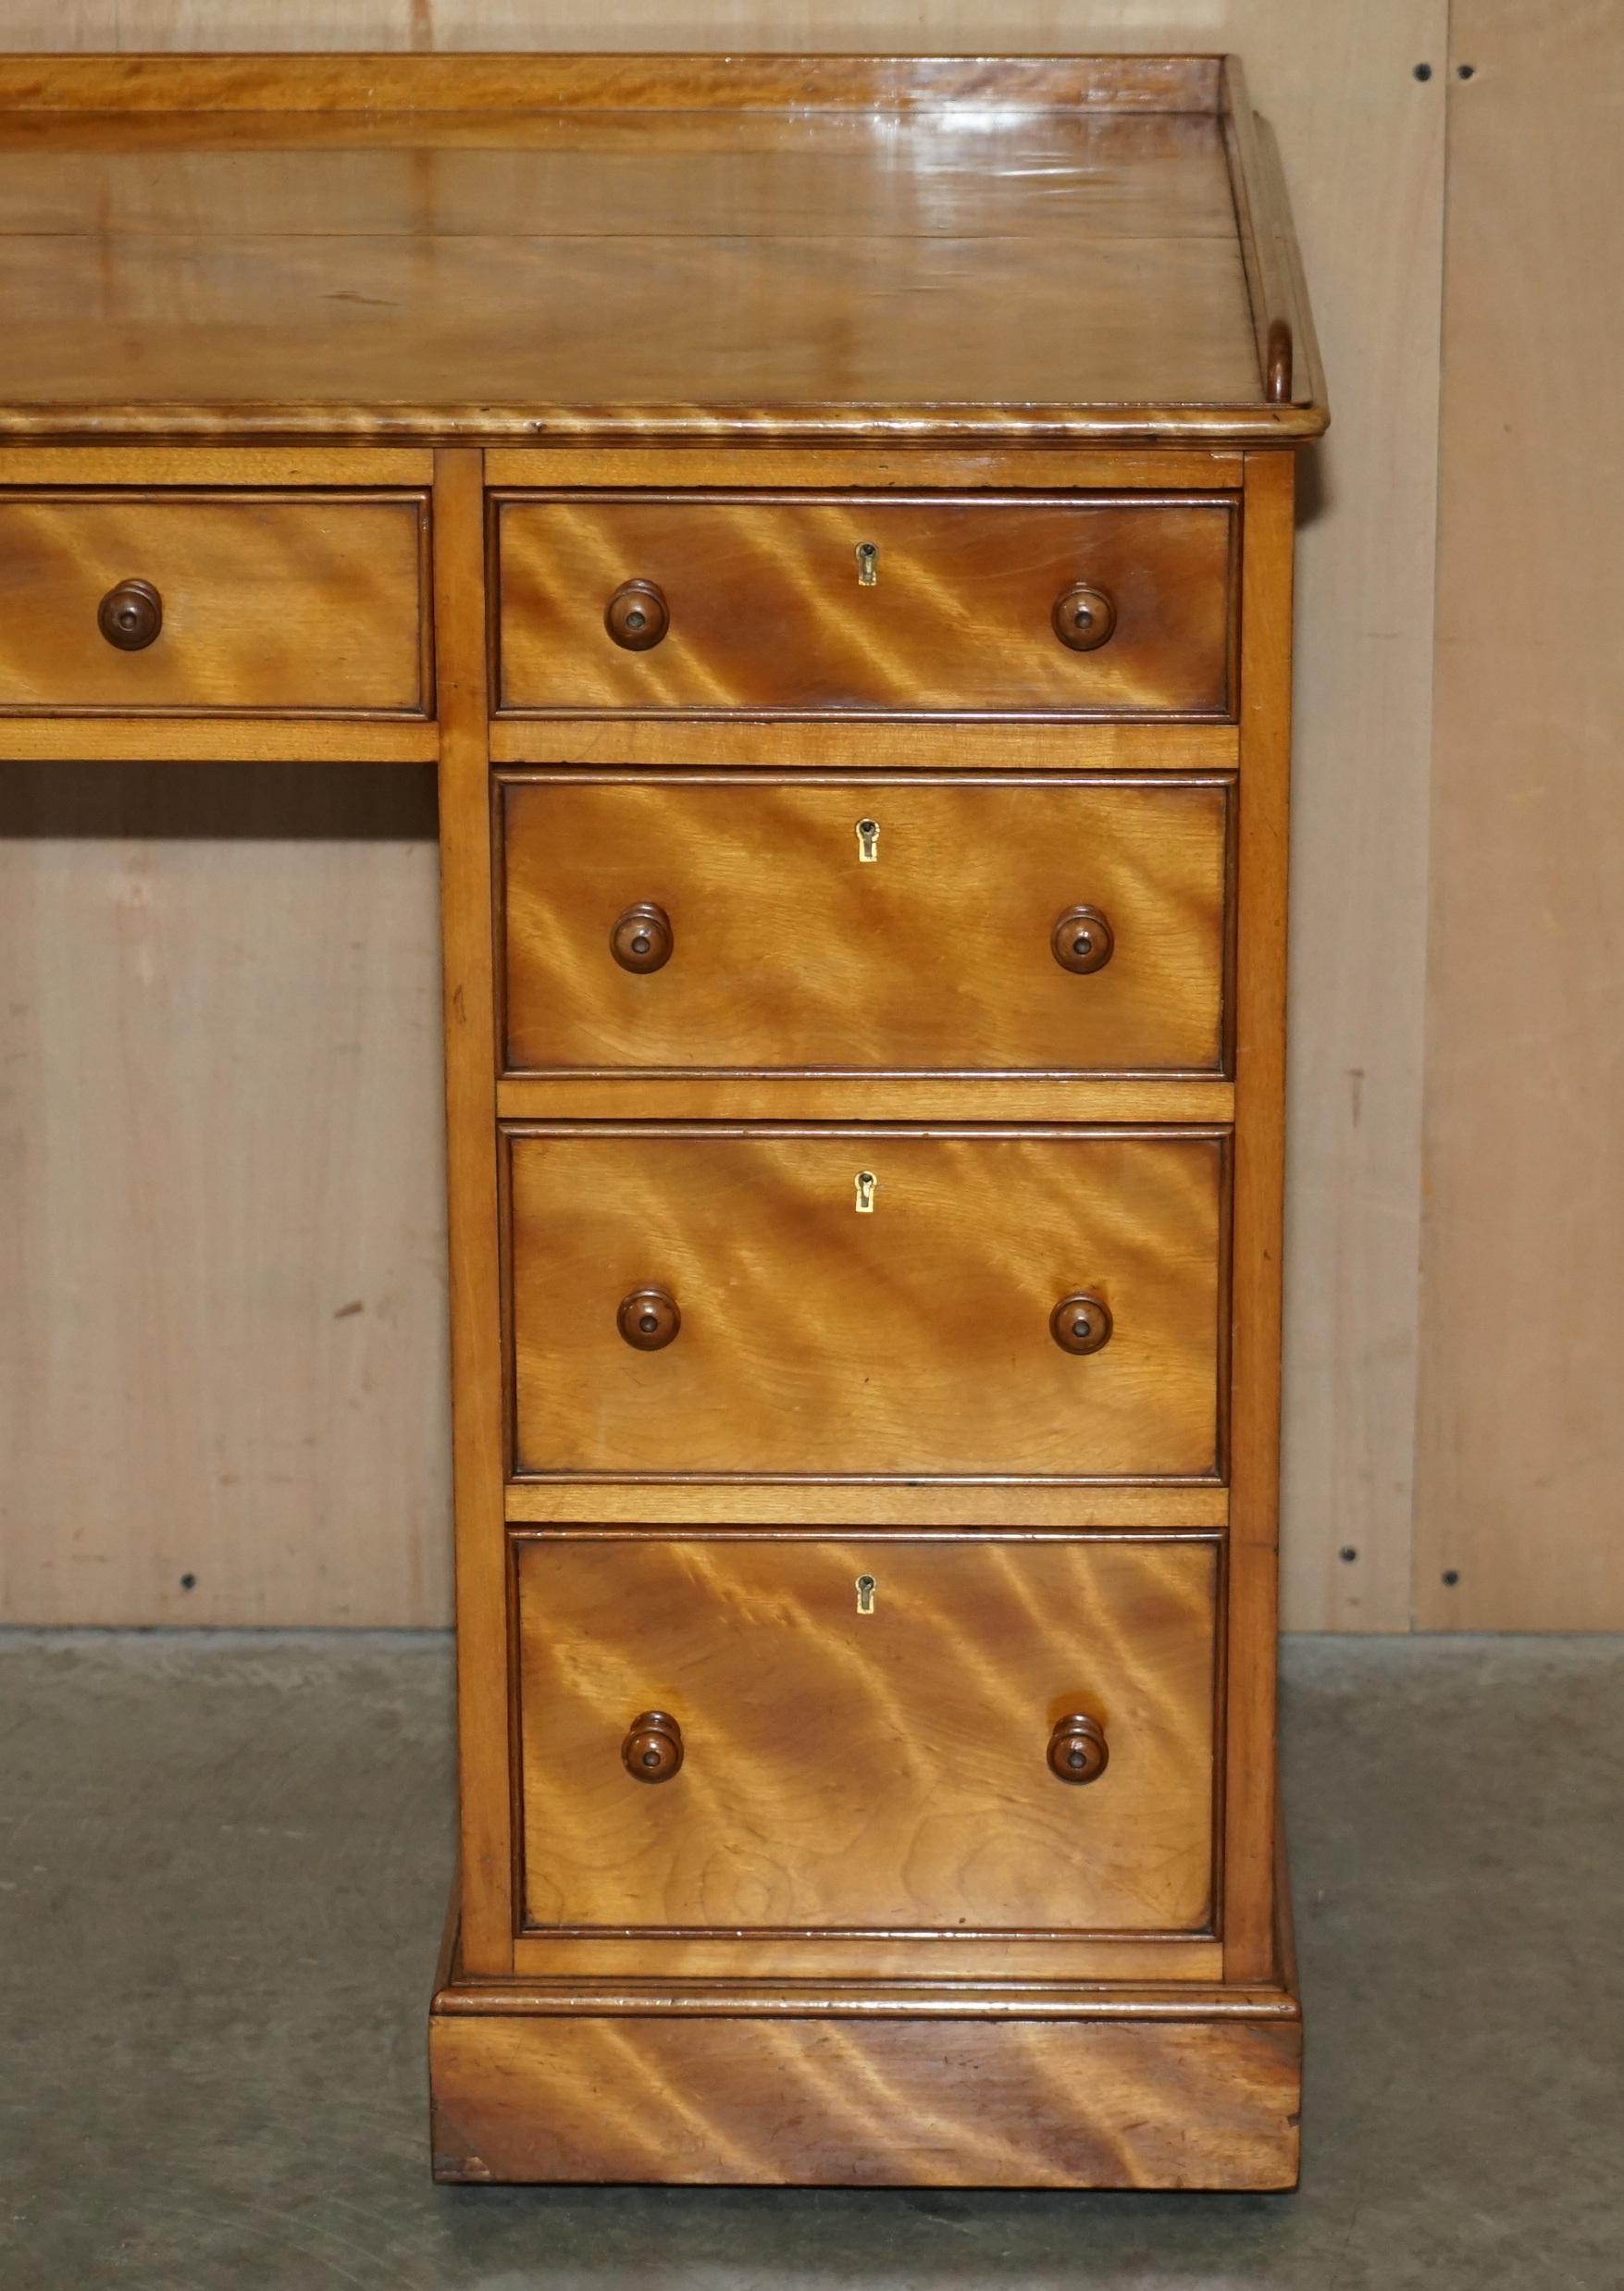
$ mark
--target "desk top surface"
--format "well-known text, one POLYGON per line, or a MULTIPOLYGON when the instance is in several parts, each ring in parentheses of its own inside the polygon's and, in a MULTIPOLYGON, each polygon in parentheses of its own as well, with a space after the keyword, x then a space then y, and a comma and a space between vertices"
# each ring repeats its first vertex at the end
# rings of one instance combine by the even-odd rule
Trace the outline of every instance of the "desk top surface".
POLYGON ((1252 116, 1233 58, 303 56, 0 58, 0 438, 267 437, 961 439, 1290 444, 1326 421, 1312 330, 1271 142, 1252 116))

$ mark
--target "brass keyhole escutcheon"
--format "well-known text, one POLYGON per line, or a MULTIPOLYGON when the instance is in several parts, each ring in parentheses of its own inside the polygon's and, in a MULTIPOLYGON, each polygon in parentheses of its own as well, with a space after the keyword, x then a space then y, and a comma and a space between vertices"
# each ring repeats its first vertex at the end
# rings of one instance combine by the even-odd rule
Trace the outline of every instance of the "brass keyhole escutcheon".
POLYGON ((878 843, 881 830, 879 823, 873 818, 865 817, 855 824, 855 832, 859 846, 860 861, 865 863, 876 863, 878 859, 878 843))
POLYGON ((855 1208, 858 1214, 871 1214, 874 1211, 877 1179, 873 1172, 863 1171, 857 1174, 854 1181, 855 1192, 855 1208))
POLYGON ((857 1601, 857 1611, 860 1616, 871 1616, 874 1611, 874 1603, 877 1587, 876 1579, 871 1574, 862 1574, 855 1579, 855 1587, 857 1601))
POLYGON ((867 588, 877 586, 879 552, 878 546, 871 541, 863 541, 857 544, 854 552, 857 562, 859 585, 867 588))

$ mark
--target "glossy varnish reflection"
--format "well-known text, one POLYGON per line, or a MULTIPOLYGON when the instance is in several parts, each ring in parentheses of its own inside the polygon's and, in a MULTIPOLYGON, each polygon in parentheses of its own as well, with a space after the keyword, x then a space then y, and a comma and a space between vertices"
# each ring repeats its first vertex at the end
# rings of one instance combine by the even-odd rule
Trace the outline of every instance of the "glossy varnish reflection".
POLYGON ((1313 330, 1275 166, 1233 58, 331 56, 0 58, 0 756, 207 763, 439 761, 453 1406, 462 1856, 430 2028, 436 2171, 441 2178, 1283 2187, 1295 2176, 1300 2026, 1275 1813, 1274 1593, 1292 453, 1326 422, 1313 330))
MULTIPOLYGON (((527 1926, 933 1933, 1202 1932, 1212 1915, 1212 1745, 1217 1554, 1214 1543, 927 1542, 879 1535, 870 1540, 527 1541, 517 1554, 527 1926), (622 1737, 645 1699, 676 1715, 686 1754, 670 1780, 639 1786, 621 1765, 622 1737), (1057 1716, 1085 1712, 1110 1746, 1099 1778, 1076 1788, 1056 1780, 1046 1753, 1057 1716)), ((849 1975, 865 1971, 863 1949, 851 1947, 849 1975)))
POLYGON ((873 1126, 851 1132, 648 1128, 516 1132, 509 1141, 514 1471, 526 1475, 864 1478, 1212 1479, 1220 1472, 1221 1312, 1226 1181, 1224 1135, 1110 1132, 919 1133, 873 1126), (647 1283, 670 1293, 682 1311, 681 1332, 657 1353, 625 1343, 615 1319, 622 1298, 647 1283), (1101 1297, 1115 1319, 1110 1344, 1084 1358, 1063 1351, 1050 1332, 1055 1305, 1078 1289, 1101 1297))
POLYGON ((144 489, 118 492, 0 492, 0 711, 242 713, 432 713, 427 588, 428 517, 427 496, 242 494, 234 498, 144 489), (97 621, 103 599, 134 578, 160 601, 161 628, 138 650, 120 650, 97 621))
POLYGON ((641 712, 1127 714, 1219 717, 1230 713, 1232 508, 1221 498, 1012 502, 984 498, 646 497, 600 494, 498 500, 494 514, 499 711, 575 710, 641 712), (655 583, 669 611, 669 633, 647 650, 629 651, 605 630, 605 607, 628 576, 655 583), (1085 580, 1110 600, 1116 625, 1100 649, 1079 653, 1057 637, 1054 613, 1067 592, 1085 580))
POLYGON ((603 778, 576 772, 499 782, 501 854, 505 903, 505 1059, 509 1072, 913 1073, 1222 1074, 1229 789, 1224 781, 1023 781, 967 774, 771 780, 746 774, 603 778), (612 958, 611 924, 646 900, 665 914, 673 947, 656 972, 629 971, 612 958), (1081 902, 1108 919, 1110 958, 1088 974, 1067 971, 1053 952, 1056 924, 1081 902), (862 821, 874 822, 873 860, 863 860, 862 821))

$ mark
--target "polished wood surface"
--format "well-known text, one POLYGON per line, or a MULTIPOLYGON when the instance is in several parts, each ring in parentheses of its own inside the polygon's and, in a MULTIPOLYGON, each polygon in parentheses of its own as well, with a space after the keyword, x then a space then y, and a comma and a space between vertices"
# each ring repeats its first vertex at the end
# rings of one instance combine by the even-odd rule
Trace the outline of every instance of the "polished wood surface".
POLYGON ((1214 55, 956 55, 527 52, 522 45, 504 52, 410 56, 303 53, 293 53, 40 56, 0 58, 0 106, 35 112, 170 113, 176 105, 205 112, 368 114, 408 115, 434 122, 434 115, 465 110, 687 112, 713 110, 910 113, 954 104, 979 114, 990 102, 1040 110, 1218 115, 1225 94, 1223 58, 1214 55))
MULTIPOLYGON (((1306 483, 1301 532, 1293 984, 1292 1155, 1283 1601, 1288 1628, 1404 1629, 1411 1623, 1410 1488, 1425 947, 1444 118, 1487 92, 1445 71, 1444 0, 1391 0, 1356 11, 1306 11, 1297 0, 1221 0, 1190 36, 1244 53, 1256 105, 1276 124, 1339 406, 1306 483), (1381 963, 1347 963, 1352 930, 1381 941, 1381 963)), ((444 1427, 423 1417, 417 1355, 403 1336, 380 1346, 359 1448, 329 1436, 318 1383, 282 1425, 300 1455, 299 1494, 277 1480, 264 1541, 240 1535, 201 1480, 178 1479, 175 1524, 200 1578, 192 1592, 105 1508, 55 1506, 55 1462, 93 1426, 99 1455, 148 1454, 154 1421, 125 1363, 90 1376, 68 1305, 84 1280, 118 1282, 175 1326, 186 1312, 186 1273, 174 1252, 150 1264, 134 1225, 55 1220, 43 1179, 56 1134, 81 1122, 73 1069, 48 1053, 32 1014, 7 1025, 26 1176, 6 1207, 44 1285, 22 1358, 0 1581, 0 1609, 18 1622, 133 1622, 251 1619, 271 1607, 292 1619, 340 1625, 359 1613, 405 1625, 449 1622, 449 1531, 437 1496, 447 1468, 444 1427), (392 1477, 354 1467, 401 1423, 424 1499, 401 1505, 392 1477)), ((317 1084, 289 1088, 283 1108, 294 1159, 398 1094, 400 1133, 440 1089, 432 856, 403 829, 346 824, 417 816, 421 772, 391 800, 337 785, 321 801, 334 829, 290 848, 279 891, 300 913, 299 976, 345 978, 359 964, 366 1062, 329 1048, 317 1084), (354 951, 385 934, 388 963, 354 951), (379 1057, 394 1082, 360 1076, 379 1057)), ((575 0, 551 0, 547 14, 469 0, 335 0, 318 11, 260 0, 194 0, 115 10, 110 0, 9 0, 3 38, 7 48, 508 47, 491 75, 523 70, 536 40, 635 47, 674 36, 646 13, 607 20, 575 0)), ((7 719, 0 752, 50 758, 6 776, 34 824, 0 849, 6 957, 130 1043, 145 1029, 154 987, 105 954, 119 853, 74 831, 53 797, 76 724, 7 719)), ((244 906, 234 862, 267 805, 241 771, 209 833, 143 838, 136 860, 155 910, 178 919, 155 942, 156 977, 172 995, 236 933, 244 906)), ((700 0, 682 37, 723 48, 921 41, 916 6, 870 0, 860 24, 798 1, 700 0)), ((372 1157, 371 1218, 405 1235, 392 1288, 415 1326, 435 1316, 438 1152, 403 1134, 372 1157)), ((91 1192, 162 1182, 170 1141, 135 1058, 111 1065, 80 1156, 91 1192)), ((289 1345, 267 1319, 227 1366, 204 1351, 186 1384, 239 1466, 267 1437, 258 1385, 281 1385, 289 1345)), ((1080 37, 1076 9, 1057 0, 953 0, 927 37, 958 49, 1063 49, 1080 37)), ((236 1215, 267 1224, 281 1213, 274 1173, 228 1150, 195 1174, 209 1280, 236 1215)), ((291 1286, 317 1296, 347 1244, 335 1190, 282 1225, 291 1286)), ((292 975, 254 998, 256 1052, 286 1087, 310 1049, 301 987, 292 975)), ((1484 161, 1463 137, 1452 195, 1462 220, 1493 217, 1521 158, 1521 138, 1490 138, 1484 161)), ((227 976, 194 1010, 180 1074, 217 1071, 244 1022, 227 976)), ((1510 1614, 1546 1579, 1521 1570, 1521 1547, 1498 1540, 1472 1566, 1510 1614)), ((1114 13, 1087 19, 1088 43, 1130 48, 1177 36, 1114 13)), ((985 483, 988 448, 945 476, 918 471, 911 484, 985 483)), ((408 720, 352 726, 376 758, 378 735, 433 742, 408 720)), ((490 482, 514 485, 506 455, 579 460, 561 445, 493 454, 490 482)), ((849 449, 880 485, 909 449, 849 449)), ((116 770, 131 818, 147 808, 149 772, 116 770)), ((209 452, 148 444, 81 449, 100 458, 209 452)), ((1165 445, 1131 457, 1169 467, 1153 489, 1188 484, 1165 445)), ((1023 450, 1031 483, 1063 486, 1045 450, 1023 450)), ((731 482, 715 450, 695 447, 698 483, 731 482)), ((1448 1314, 1429 1342, 1471 1350, 1468 1326, 1448 1314)), ((197 724, 145 719, 175 754, 197 724)), ((385 59, 397 86, 428 59, 404 53, 385 59)), ((303 719, 297 755, 341 726, 303 719)), ((1483 346, 1469 329, 1456 358, 1469 377, 1483 346)), ((1578 23, 1581 0, 1552 0, 1553 22, 1578 23)), ((1535 524, 1541 551, 1566 545, 1559 525, 1535 524)), ((1123 486, 1122 446, 1096 481, 1123 486)), ((202 787, 154 799, 206 806, 202 787)), ((822 482, 794 467, 762 483, 822 482)), ((645 481, 623 466, 591 483, 645 481)), ((1563 197, 1565 243, 1580 209, 1563 197)))
POLYGON ((1085 1133, 933 1134, 871 1127, 848 1133, 653 1129, 520 1130, 509 1138, 514 1470, 533 1474, 867 1477, 1213 1477, 1220 1468, 1220 1340, 1226 1157, 1221 1136, 1085 1133), (1117 1325, 1105 1351, 1073 1359, 1052 1342, 1048 1320, 1056 1302, 1085 1282, 1109 1302, 1117 1325), (684 1315, 677 1341, 654 1355, 627 1346, 615 1325, 621 1299, 645 1282, 668 1290, 684 1315), (874 1178, 873 1211, 858 1212, 862 1175, 874 1178))
POLYGON ((656 497, 599 494, 499 498, 494 506, 498 710, 661 712, 1158 714, 1221 717, 1231 713, 1229 664, 1234 516, 1228 500, 1127 498, 1040 502, 978 498, 656 497), (1083 578, 1109 598, 1114 617, 1108 641, 1080 652, 1056 632, 1055 613, 1083 578), (633 650, 604 622, 628 579, 653 584, 670 633, 633 650))
POLYGON ((436 455, 435 607, 441 636, 440 753, 439 778, 442 991, 449 1243, 452 1486, 455 1514, 460 1874, 463 1889, 463 1947, 468 1969, 490 1975, 510 1968, 514 1919, 511 1795, 508 1786, 507 1588, 502 1559, 505 1429, 502 1359, 498 1183, 494 1114, 495 990, 486 732, 489 706, 485 625, 482 464, 477 452, 452 448, 436 455))
POLYGON ((920 1542, 891 1536, 866 1542, 762 1540, 525 1542, 516 1553, 526 1926, 813 1930, 1199 1932, 1211 1917, 1216 1550, 1212 1543, 920 1542), (1079 1790, 1056 1780, 1048 1751, 1056 1720, 1077 1710, 1110 1735, 1110 1759, 1098 1780, 1079 1790), (680 1725, 682 1760, 656 1788, 639 1787, 623 1765, 623 1738, 657 1709, 680 1725))
MULTIPOLYGON (((1121 772, 1134 775, 1233 771, 1239 763, 1241 742, 1234 724, 1158 719, 1151 739, 1143 722, 1129 718, 1034 718, 1010 715, 999 718, 872 716, 862 718, 862 756, 867 770, 976 768, 988 772, 1121 772)), ((657 714, 588 717, 562 714, 498 718, 490 726, 490 756, 495 764, 594 764, 608 770, 688 766, 794 771, 850 768, 854 724, 840 718, 657 714)))
MULTIPOLYGON (((1273 1530, 1292 442, 1324 424, 1314 338, 1276 179, 1233 61, 754 65, 640 58, 499 74, 487 58, 420 79, 358 62, 0 70, 0 264, 18 348, 0 426, 20 451, 0 515, 18 522, 19 698, 43 759, 74 718, 111 756, 148 722, 155 758, 205 757, 160 720, 219 721, 217 753, 268 758, 280 719, 353 716, 381 759, 432 732, 440 758, 462 1790, 458 1938, 435 2018, 545 2025, 669 2025, 676 2078, 713 2061, 683 2031, 726 2025, 742 2063, 763 2026, 928 2028, 959 2076, 997 2077, 1003 2032, 1030 2018, 1134 2039, 1125 2085, 1061 2092, 998 2176, 1050 2178, 1048 2124, 1072 2124, 1064 2176, 1186 2183, 1125 2104, 1172 2109, 1187 2160, 1223 2108, 1180 2063, 1196 2030, 1296 2025, 1273 1857, 1273 1530), (433 479, 319 481, 322 445, 432 441, 433 479), (382 547, 323 539, 363 514, 410 530, 410 579, 382 547), (776 1121, 743 1110, 776 1078, 808 1094, 776 1121), (681 1022, 646 1048, 635 1015, 665 1008, 681 1022), (837 799, 843 896, 823 857, 837 799), (505 440, 520 465, 504 484, 482 456, 505 440)), ((884 2136, 846 2161, 847 2093, 787 2140, 707 2160, 716 2176, 898 2176, 884 2136)), ((524 2073, 498 2097, 511 2171, 610 2165, 614 2138, 590 2120, 561 2145, 524 2073)), ((1277 2186, 1290 2157, 1254 2108, 1218 2176, 1277 2186)), ((961 2091, 928 2176, 955 2177, 980 2153, 961 2091)), ((693 2177, 668 2146, 638 2169, 693 2177)))
POLYGON ((1188 2010, 1177 2023, 1014 2020, 989 2028, 972 2021, 701 2019, 437 2015, 432 2029, 435 2170, 442 2181, 757 2182, 822 2185, 1286 2189, 1297 2181, 1301 2033, 1295 2022, 1203 2016, 1188 2010))
POLYGON ((1247 464, 1243 667, 1245 768, 1239 825, 1235 998, 1233 1251, 1229 1473, 1232 1494, 1227 1611, 1226 1721, 1230 1756, 1225 1807, 1224 1908, 1225 1973, 1233 1981, 1264 1978, 1273 1961, 1275 1912, 1271 1885, 1278 1831, 1277 1663, 1280 1428, 1283 1319, 1286 956, 1295 464, 1291 458, 1252 459, 1247 464))
POLYGON ((1295 311, 1267 184, 1233 188, 1246 161, 1226 125, 1246 93, 1210 59, 824 60, 636 58, 415 58, 416 73, 374 57, 16 61, 0 72, 0 149, 13 190, 0 234, 0 283, 13 323, 2 427, 17 434, 302 433, 361 424, 376 434, 534 436, 536 428, 714 437, 719 427, 784 435, 1003 433, 1289 439, 1324 427, 1314 376, 1289 405, 1269 402, 1252 303, 1260 292, 1295 311))
POLYGON ((1209 1482, 1124 1481, 1077 1483, 956 1481, 818 1482, 548 1480, 513 1481, 505 1492, 508 1520, 567 1529, 576 1524, 682 1525, 697 1529, 758 1524, 1005 1528, 1035 1530, 1089 1528, 1175 1531, 1225 1527, 1231 1515, 1228 1490, 1209 1482))
POLYGON ((426 593, 429 515, 426 496, 215 496, 134 489, 118 492, 0 492, 0 711, 145 712, 178 710, 214 713, 302 712, 433 713, 426 593), (124 629, 108 600, 133 596, 140 629, 124 629))
POLYGON ((759 774, 602 776, 575 771, 499 783, 505 954, 505 1064, 509 1073, 676 1072, 1220 1074, 1222 1071, 1229 789, 1221 781, 946 779, 924 775, 773 780, 759 774), (1084 959, 1073 929, 1056 953, 1056 930, 1082 901, 1103 919, 1084 959), (864 861, 858 823, 873 820, 874 860, 864 861), (647 951, 630 951, 641 926, 647 951))

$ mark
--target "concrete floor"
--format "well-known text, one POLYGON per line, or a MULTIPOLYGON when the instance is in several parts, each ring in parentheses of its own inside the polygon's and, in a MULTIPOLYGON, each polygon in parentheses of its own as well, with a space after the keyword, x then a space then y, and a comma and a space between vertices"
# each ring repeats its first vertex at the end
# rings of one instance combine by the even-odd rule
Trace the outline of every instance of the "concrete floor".
POLYGON ((729 2191, 434 2189, 426 2172, 423 2022, 450 1862, 449 1648, 440 1639, 185 1635, 0 1635, 0 2281, 19 2290, 287 2291, 519 2291, 520 2286, 896 2287, 1301 2286, 1303 2291, 1406 2291, 1407 2285, 1619 2290, 1624 2256, 1624 1642, 1295 1641, 1286 1652, 1288 1793, 1310 2039, 1305 2183, 1293 2198, 729 2191))

